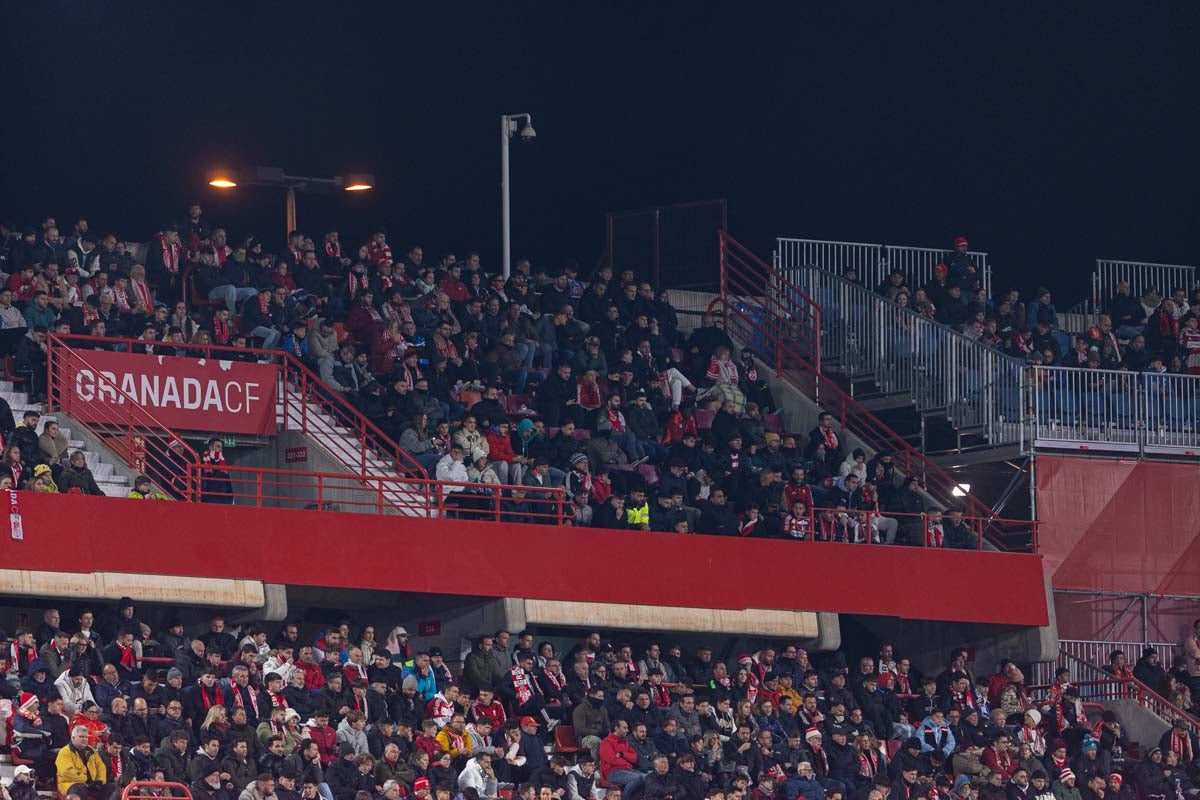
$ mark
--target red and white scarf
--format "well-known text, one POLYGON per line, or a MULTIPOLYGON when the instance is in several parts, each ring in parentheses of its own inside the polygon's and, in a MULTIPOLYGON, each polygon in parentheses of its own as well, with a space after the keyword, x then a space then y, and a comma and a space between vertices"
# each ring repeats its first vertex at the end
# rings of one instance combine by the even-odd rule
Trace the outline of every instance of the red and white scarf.
POLYGON ((162 253, 162 258, 165 269, 171 274, 175 274, 179 272, 181 248, 179 244, 169 242, 164 234, 160 234, 156 237, 162 253))
POLYGON ((1190 736, 1185 733, 1181 734, 1173 727, 1171 731, 1169 745, 1169 752, 1175 752, 1179 757, 1180 764, 1190 764, 1192 760, 1192 745, 1190 736))
POLYGON ((130 312, 131 308, 128 294, 124 289, 116 288, 113 293, 115 306, 119 312, 125 313, 130 312))
POLYGON ((217 317, 213 318, 213 335, 214 343, 224 345, 229 343, 231 339, 231 330, 229 322, 223 321, 217 317))
POLYGON ((120 653, 120 665, 128 669, 136 669, 136 657, 132 647, 126 647, 118 642, 117 646, 120 653))
POLYGON ((530 675, 518 666, 514 666, 510 672, 518 705, 523 705, 532 699, 534 692, 530 675))
POLYGON ((365 273, 356 273, 352 271, 348 275, 348 287, 350 299, 353 300, 357 297, 358 293, 364 291, 368 288, 368 279, 365 273))
POLYGON ((607 411, 607 417, 613 432, 623 432, 624 428, 622 422, 620 412, 615 410, 610 407, 607 411))
POLYGON ((340 259, 342 254, 340 242, 325 241, 325 252, 328 257, 336 259, 340 259))
POLYGON ((838 437, 832 428, 820 428, 821 434, 828 451, 838 448, 838 437))
POLYGON ((138 281, 131 281, 131 288, 137 297, 147 310, 152 310, 154 307, 153 295, 149 285, 144 282, 138 281))

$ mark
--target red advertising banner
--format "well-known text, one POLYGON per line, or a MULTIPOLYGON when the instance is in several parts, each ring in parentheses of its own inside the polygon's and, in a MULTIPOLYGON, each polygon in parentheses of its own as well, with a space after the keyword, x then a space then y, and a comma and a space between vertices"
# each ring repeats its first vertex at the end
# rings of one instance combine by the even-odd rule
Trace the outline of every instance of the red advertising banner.
POLYGON ((277 369, 274 365, 184 357, 144 355, 88 350, 83 353, 87 366, 67 358, 62 365, 61 403, 64 413, 89 423, 104 423, 111 420, 133 401, 147 410, 162 424, 174 430, 209 431, 270 436, 276 432, 277 369))

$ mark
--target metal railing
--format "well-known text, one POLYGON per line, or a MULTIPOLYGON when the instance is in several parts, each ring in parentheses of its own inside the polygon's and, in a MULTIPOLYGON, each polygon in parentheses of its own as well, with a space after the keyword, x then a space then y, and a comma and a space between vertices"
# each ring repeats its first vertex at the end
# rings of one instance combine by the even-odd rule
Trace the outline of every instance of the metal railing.
POLYGON ((1113 651, 1121 651, 1125 653, 1128 664, 1132 667, 1141 656, 1145 647, 1152 647, 1158 655, 1160 663, 1166 670, 1173 663, 1174 655, 1179 645, 1172 643, 1153 642, 1147 643, 1086 640, 1067 640, 1059 639, 1062 653, 1099 668, 1110 663, 1110 656, 1113 651))
POLYGON ((120 403, 90 405, 88 419, 76 416, 75 422, 111 450, 126 466, 150 478, 159 489, 178 499, 194 499, 199 487, 190 480, 189 468, 200 464, 200 456, 183 438, 165 425, 107 374, 88 361, 87 353, 68 346, 59 335, 51 334, 47 341, 47 411, 63 407, 64 394, 75 390, 81 372, 86 371, 97 392, 121 399, 120 403))
POLYGON ((1080 688, 1080 696, 1083 701, 1132 700, 1169 723, 1176 719, 1183 719, 1193 734, 1200 733, 1200 720, 1186 710, 1180 708, 1135 678, 1119 678, 1061 649, 1056 662, 1035 662, 1033 684, 1028 688, 1031 694, 1048 690, 1054 679, 1053 674, 1057 668, 1067 668, 1070 672, 1071 684, 1080 688))
MULTIPOLYGON (((789 238, 777 238, 775 258, 777 267, 784 270, 794 267, 812 267, 842 273, 848 268, 854 268, 863 284, 871 288, 881 285, 894 269, 904 274, 909 285, 915 288, 923 285, 932 279, 936 266, 944 261, 951 251, 937 248, 907 247, 877 244, 789 238)), ((967 255, 974 266, 984 289, 992 296, 991 274, 986 252, 968 251, 967 255)))
POLYGON ((281 428, 315 436, 325 449, 346 468, 362 474, 385 465, 404 475, 421 478, 427 478, 424 468, 340 393, 331 389, 305 364, 286 351, 199 344, 177 344, 119 337, 96 337, 71 334, 56 337, 60 343, 82 349, 98 348, 171 356, 181 349, 186 357, 222 360, 239 360, 249 357, 275 365, 280 371, 281 380, 277 421, 281 428))
MULTIPOLYGON (((940 549, 985 551, 984 540, 993 537, 997 530, 1003 529, 1008 532, 1010 546, 1005 548, 1007 552, 1037 552, 1037 538, 1038 522, 1029 520, 1009 520, 992 517, 962 516, 959 520, 969 540, 968 546, 952 546, 945 544, 945 528, 951 519, 938 512, 920 514, 874 510, 817 507, 805 510, 808 534, 804 540, 816 542, 839 541, 877 546, 898 546, 940 549), (878 524, 880 520, 895 520, 898 524, 898 535, 902 540, 890 544, 884 541, 878 524)), ((800 538, 785 532, 784 537, 800 538)))
POLYGON ((726 234, 722 234, 722 287, 728 291, 726 277, 746 272, 749 277, 739 279, 746 283, 748 291, 768 291, 773 287, 777 303, 786 303, 788 293, 794 293, 794 301, 811 308, 810 329, 802 335, 791 335, 800 320, 795 317, 786 319, 770 311, 772 307, 759 293, 750 298, 723 293, 714 300, 711 308, 721 307, 727 332, 764 362, 775 366, 777 375, 786 380, 834 415, 843 429, 850 431, 874 450, 891 452, 899 469, 905 474, 918 478, 925 492, 937 503, 945 507, 962 505, 966 514, 996 521, 985 529, 985 537, 998 547, 1007 550, 1012 546, 1011 533, 988 505, 972 495, 961 497, 955 494, 959 483, 923 453, 859 403, 832 380, 824 377, 813 361, 814 353, 819 357, 820 336, 811 330, 811 324, 820 325, 822 309, 819 304, 771 267, 726 234), (738 298, 752 300, 758 305, 747 307, 738 298))
POLYGON ((1021 375, 1025 411, 1022 422, 1023 445, 1081 450, 1183 456, 1190 457, 1200 454, 1200 376, 1038 366, 1028 366, 1021 375))
POLYGON ((189 467, 192 483, 200 488, 203 501, 245 506, 359 513, 382 515, 404 514, 410 516, 463 519, 498 522, 529 522, 563 525, 566 501, 564 488, 558 487, 537 488, 526 486, 446 481, 406 477, 370 476, 251 467, 225 466, 218 475, 208 465, 196 464, 189 467))
POLYGON ((1095 314, 1101 313, 1116 293, 1117 285, 1124 280, 1130 282, 1130 296, 1136 299, 1141 298, 1144 292, 1152 288, 1159 290, 1164 297, 1169 297, 1174 288, 1184 288, 1190 292, 1197 282, 1197 267, 1121 260, 1097 259, 1095 272, 1092 277, 1092 309, 1095 314))
POLYGON ((822 306, 822 349, 825 371, 838 373, 851 380, 870 378, 882 394, 906 394, 921 413, 942 412, 956 430, 973 429, 980 431, 991 445, 1019 442, 1020 393, 1022 361, 991 348, 833 273, 810 267, 791 267, 783 275, 822 306))

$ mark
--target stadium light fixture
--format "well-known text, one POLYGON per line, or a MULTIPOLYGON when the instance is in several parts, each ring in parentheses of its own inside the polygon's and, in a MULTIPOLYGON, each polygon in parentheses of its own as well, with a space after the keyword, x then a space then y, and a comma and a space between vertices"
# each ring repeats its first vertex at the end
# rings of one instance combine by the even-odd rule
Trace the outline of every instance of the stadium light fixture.
POLYGON ((220 189, 230 189, 241 185, 278 187, 286 190, 286 234, 296 229, 296 192, 320 193, 340 189, 351 192, 361 192, 373 189, 375 184, 374 175, 367 173, 351 173, 344 177, 338 176, 327 178, 309 176, 291 175, 281 168, 258 166, 244 172, 221 168, 211 169, 207 175, 208 185, 220 189))
POLYGON ((965 497, 971 492, 971 485, 968 483, 958 483, 952 489, 952 496, 957 497, 965 497))

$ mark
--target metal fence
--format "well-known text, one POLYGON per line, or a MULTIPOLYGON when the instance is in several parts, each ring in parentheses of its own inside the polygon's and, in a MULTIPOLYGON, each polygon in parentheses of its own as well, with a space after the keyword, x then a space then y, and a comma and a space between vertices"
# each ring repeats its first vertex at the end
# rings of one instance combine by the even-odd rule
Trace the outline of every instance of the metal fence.
POLYGON ((1176 287, 1190 291, 1197 281, 1197 267, 1119 260, 1097 259, 1095 272, 1092 277, 1092 300, 1094 313, 1102 313, 1115 295, 1118 283, 1129 281, 1131 297, 1140 298, 1144 292, 1152 288, 1159 290, 1164 296, 1168 296, 1176 287))
POLYGON ((1023 374, 1024 417, 1023 434, 1026 443, 1038 447, 1160 455, 1193 456, 1200 452, 1200 376, 1029 366, 1023 374))
MULTIPOLYGON (((852 379, 872 379, 882 394, 908 394, 918 412, 943 412, 956 429, 980 428, 992 444, 1019 442, 1020 396, 1022 362, 976 341, 831 272, 811 267, 791 267, 779 272, 821 307, 821 347, 824 370, 852 379)), ((771 291, 786 294, 787 289, 779 285, 771 291)))
MULTIPOLYGON (((935 267, 951 253, 947 249, 908 247, 877 244, 786 238, 778 238, 775 256, 777 268, 812 267, 842 274, 847 268, 854 268, 863 284, 872 288, 882 283, 894 269, 904 274, 910 286, 922 286, 933 277, 935 267)), ((990 297, 992 288, 990 268, 987 262, 987 252, 968 251, 968 255, 990 297)))
POLYGON ((641 279, 649 280, 656 288, 685 289, 716 291, 720 273, 717 233, 727 229, 727 200, 717 199, 617 212, 607 213, 607 251, 615 274, 630 268, 641 279))

